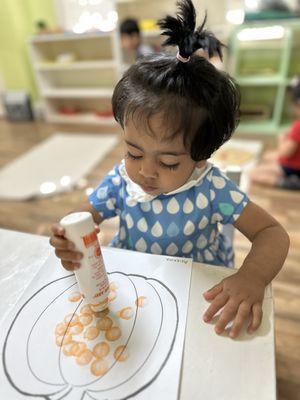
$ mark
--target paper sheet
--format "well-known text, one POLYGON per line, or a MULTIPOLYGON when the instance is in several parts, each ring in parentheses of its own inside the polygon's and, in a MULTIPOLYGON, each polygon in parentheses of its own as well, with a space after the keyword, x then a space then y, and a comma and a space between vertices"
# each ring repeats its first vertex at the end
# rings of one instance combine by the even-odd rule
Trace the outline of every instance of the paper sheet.
POLYGON ((0 398, 12 400, 24 399, 31 396, 49 399, 67 399, 71 400, 86 399, 108 400, 135 399, 159 399, 174 400, 178 398, 180 376, 186 321, 192 262, 187 259, 144 254, 113 249, 103 249, 104 256, 111 284, 110 303, 109 314, 95 314, 90 311, 78 294, 78 288, 73 274, 66 271, 59 265, 59 261, 52 255, 22 297, 1 328, 1 338, 2 364, 0 379, 0 398))

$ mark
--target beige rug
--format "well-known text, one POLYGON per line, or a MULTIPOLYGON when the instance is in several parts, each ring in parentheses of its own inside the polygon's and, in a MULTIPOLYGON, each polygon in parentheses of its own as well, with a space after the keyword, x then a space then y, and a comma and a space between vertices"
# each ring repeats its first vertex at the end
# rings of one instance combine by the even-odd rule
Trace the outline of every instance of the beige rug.
POLYGON ((0 199, 24 200, 36 197, 48 196, 61 192, 69 190, 111 151, 118 142, 118 135, 112 134, 107 135, 75 134, 67 134, 57 133, 33 148, 7 165, 0 170, 0 199))

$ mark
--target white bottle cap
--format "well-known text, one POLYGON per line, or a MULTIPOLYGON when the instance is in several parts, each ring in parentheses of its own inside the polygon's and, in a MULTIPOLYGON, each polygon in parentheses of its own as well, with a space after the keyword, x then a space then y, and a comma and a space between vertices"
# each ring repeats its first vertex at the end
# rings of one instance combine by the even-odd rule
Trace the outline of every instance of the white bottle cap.
POLYGON ((84 251, 85 247, 83 242, 80 238, 94 230, 94 222, 92 216, 90 212, 75 212, 77 213, 72 213, 68 215, 61 219, 60 224, 65 230, 67 238, 75 244, 76 248, 80 251, 84 251))

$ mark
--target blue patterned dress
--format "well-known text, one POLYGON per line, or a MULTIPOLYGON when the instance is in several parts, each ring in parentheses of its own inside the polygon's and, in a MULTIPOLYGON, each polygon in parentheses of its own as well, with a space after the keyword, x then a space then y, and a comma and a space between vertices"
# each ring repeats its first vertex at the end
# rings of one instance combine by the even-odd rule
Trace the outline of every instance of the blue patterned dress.
POLYGON ((122 162, 109 172, 89 198, 90 203, 99 212, 104 220, 119 215, 120 221, 118 234, 114 238, 111 245, 115 247, 143 252, 191 258, 195 261, 231 267, 234 262, 234 254, 231 243, 220 231, 220 224, 233 224, 242 212, 249 200, 246 194, 244 193, 215 166, 208 164, 203 172, 197 179, 191 180, 175 191, 167 194, 161 194, 155 197, 145 194, 141 197, 135 193, 137 187, 126 174, 124 163, 122 162))

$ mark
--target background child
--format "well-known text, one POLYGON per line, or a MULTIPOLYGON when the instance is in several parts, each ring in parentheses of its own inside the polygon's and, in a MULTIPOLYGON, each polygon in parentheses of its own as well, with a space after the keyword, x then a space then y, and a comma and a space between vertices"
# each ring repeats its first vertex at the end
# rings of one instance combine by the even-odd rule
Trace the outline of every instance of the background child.
POLYGON ((123 50, 128 51, 134 51, 136 59, 138 59, 147 55, 154 53, 155 49, 150 45, 142 42, 139 25, 137 20, 133 19, 127 19, 122 22, 120 26, 121 42, 121 46, 123 50))
MULTIPOLYGON (((224 308, 215 327, 217 333, 223 332, 227 324, 233 320, 230 336, 234 338, 250 315, 248 333, 254 332, 261 323, 264 292, 265 287, 279 271, 287 255, 289 240, 285 231, 270 215, 248 199, 247 195, 215 167, 207 162, 213 152, 230 138, 236 126, 239 107, 239 94, 231 78, 217 69, 203 57, 193 54, 201 47, 210 54, 221 53, 221 44, 211 33, 203 29, 204 23, 195 31, 195 11, 191 0, 182 0, 179 4, 179 11, 175 18, 168 16, 159 23, 167 38, 165 44, 178 46, 179 50, 177 56, 162 54, 140 60, 127 71, 117 85, 112 100, 114 116, 123 129, 125 159, 106 176, 85 204, 75 210, 90 210, 97 225, 105 219, 118 215, 120 219, 119 231, 111 244, 116 247, 150 253, 190 257, 197 261, 220 265, 233 266, 233 250, 231 245, 218 229, 219 223, 232 224, 252 242, 252 247, 243 264, 236 274, 227 278, 204 294, 207 300, 213 300, 203 318, 207 323, 220 310, 224 308)), ((55 224, 50 242, 56 249, 56 253, 65 268, 71 270, 80 267, 81 256, 70 242, 65 239, 63 229, 55 224)))
POLYGON ((278 137, 278 145, 276 151, 268 151, 263 155, 261 164, 252 171, 250 177, 254 183, 278 187, 293 190, 300 190, 300 77, 294 77, 291 87, 291 94, 294 107, 294 112, 297 119, 292 124, 288 132, 283 134, 278 137))

